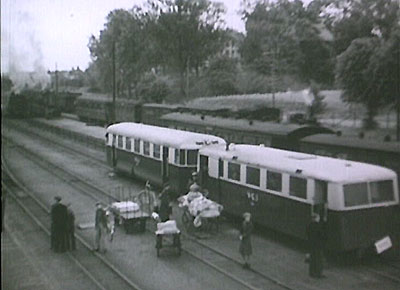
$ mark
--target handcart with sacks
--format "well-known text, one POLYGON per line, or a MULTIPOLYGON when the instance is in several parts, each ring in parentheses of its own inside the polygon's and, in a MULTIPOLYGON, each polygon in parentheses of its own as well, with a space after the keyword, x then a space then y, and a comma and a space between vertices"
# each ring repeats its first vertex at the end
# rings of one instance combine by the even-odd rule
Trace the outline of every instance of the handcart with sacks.
POLYGON ((176 248, 178 255, 181 255, 181 242, 180 237, 181 233, 179 229, 177 228, 176 221, 172 220, 167 220, 169 221, 157 223, 157 229, 155 233, 156 237, 156 243, 157 257, 161 256, 160 255, 160 250, 164 247, 166 246, 165 241, 168 241, 168 246, 176 248))
POLYGON ((115 224, 122 224, 126 232, 127 233, 131 233, 135 231, 144 232, 146 228, 146 222, 151 216, 151 211, 144 208, 140 208, 139 204, 135 202, 131 201, 123 201, 121 202, 116 202, 112 203, 110 209, 115 217, 115 224))
POLYGON ((190 191, 189 193, 178 198, 179 206, 184 209, 182 217, 182 222, 186 229, 190 230, 194 228, 200 228, 208 230, 211 230, 213 226, 214 226, 218 232, 219 224, 219 218, 221 213, 223 209, 223 206, 203 196, 203 194, 197 191, 190 191))

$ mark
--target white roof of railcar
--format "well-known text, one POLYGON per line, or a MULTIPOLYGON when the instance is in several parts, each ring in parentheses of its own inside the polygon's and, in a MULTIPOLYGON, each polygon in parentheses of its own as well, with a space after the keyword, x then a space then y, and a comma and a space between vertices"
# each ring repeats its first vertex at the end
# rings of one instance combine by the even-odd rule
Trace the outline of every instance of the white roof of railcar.
POLYGON ((191 132, 167 128, 135 123, 129 122, 120 123, 111 125, 107 128, 107 133, 122 135, 128 137, 137 138, 148 141, 153 143, 167 146, 182 149, 198 149, 206 143, 208 144, 216 141, 220 144, 226 144, 225 140, 219 137, 211 135, 191 132))
POLYGON ((352 161, 295 152, 253 145, 232 145, 227 152, 224 146, 213 146, 202 148, 199 153, 216 158, 221 158, 232 161, 235 156, 237 162, 254 165, 276 170, 280 172, 284 172, 296 174, 296 170, 301 170, 301 175, 307 177, 338 183, 347 183, 364 182, 372 180, 392 179, 397 176, 395 172, 386 168, 374 165, 352 161))

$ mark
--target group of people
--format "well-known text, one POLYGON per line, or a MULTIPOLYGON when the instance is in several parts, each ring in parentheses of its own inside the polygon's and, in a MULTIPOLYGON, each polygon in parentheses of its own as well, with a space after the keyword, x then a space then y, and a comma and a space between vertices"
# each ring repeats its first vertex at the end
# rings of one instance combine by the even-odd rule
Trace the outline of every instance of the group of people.
POLYGON ((55 201, 51 207, 51 249, 59 254, 68 250, 75 250, 76 248, 74 229, 75 229, 75 216, 69 204, 65 205, 61 202, 62 198, 56 195, 55 201))

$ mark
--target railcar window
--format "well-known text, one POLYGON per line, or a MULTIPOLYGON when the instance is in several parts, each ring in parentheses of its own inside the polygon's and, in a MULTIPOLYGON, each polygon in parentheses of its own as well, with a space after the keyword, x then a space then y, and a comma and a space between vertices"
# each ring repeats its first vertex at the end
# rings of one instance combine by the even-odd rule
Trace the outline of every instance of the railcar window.
POLYGON ((327 182, 322 180, 315 180, 315 185, 314 198, 314 202, 317 204, 325 203, 327 200, 327 182))
POLYGON ((270 190, 278 191, 282 191, 282 174, 275 172, 271 171, 267 171, 267 184, 266 188, 270 190))
POLYGON ((126 150, 131 151, 131 138, 127 137, 126 140, 126 150))
POLYGON ((224 175, 224 163, 222 159, 219 159, 218 166, 218 175, 219 177, 223 177, 224 175))
POLYGON ((387 180, 383 181, 371 182, 370 185, 371 199, 372 203, 376 203, 388 201, 392 201, 394 200, 393 181, 391 180, 387 180))
POLYGON ((247 166, 246 173, 246 183, 249 184, 257 186, 260 186, 260 170, 259 168, 255 168, 253 167, 247 166))
POLYGON ((180 163, 181 165, 185 165, 186 153, 186 151, 182 149, 180 151, 180 163))
POLYGON ((232 163, 229 162, 228 165, 228 178, 233 180, 240 181, 240 164, 232 163))
POLYGON ((143 154, 149 156, 150 154, 150 143, 146 141, 144 141, 143 144, 143 154))
POLYGON ((307 198, 307 181, 306 179, 292 176, 290 176, 289 193, 289 195, 294 196, 305 199, 307 198))
POLYGON ((368 194, 367 183, 358 183, 354 184, 348 184, 343 186, 344 198, 345 206, 348 207, 360 205, 364 205, 369 203, 368 198, 368 194))
POLYGON ((197 157, 198 151, 196 150, 188 150, 187 153, 187 165, 196 165, 197 163, 197 157))
POLYGON ((153 157, 159 159, 160 159, 160 145, 154 144, 153 147, 153 157))
POLYGON ((140 151, 140 139, 134 139, 134 151, 137 153, 141 152, 140 151))
POLYGON ((117 139, 117 144, 119 145, 116 145, 120 148, 124 147, 123 146, 122 136, 118 136, 117 139))

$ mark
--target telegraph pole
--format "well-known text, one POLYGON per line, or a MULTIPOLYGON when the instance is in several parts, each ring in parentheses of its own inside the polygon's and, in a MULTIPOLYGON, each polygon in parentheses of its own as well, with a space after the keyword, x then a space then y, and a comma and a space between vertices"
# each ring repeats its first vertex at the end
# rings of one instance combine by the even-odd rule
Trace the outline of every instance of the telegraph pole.
POLYGON ((400 81, 399 83, 400 77, 400 48, 398 45, 397 50, 397 104, 396 108, 397 112, 397 123, 396 140, 399 141, 400 141, 400 81))
POLYGON ((112 87, 113 91, 112 110, 112 118, 111 116, 112 123, 115 123, 116 121, 116 73, 115 54, 115 42, 113 39, 112 56, 112 87))

